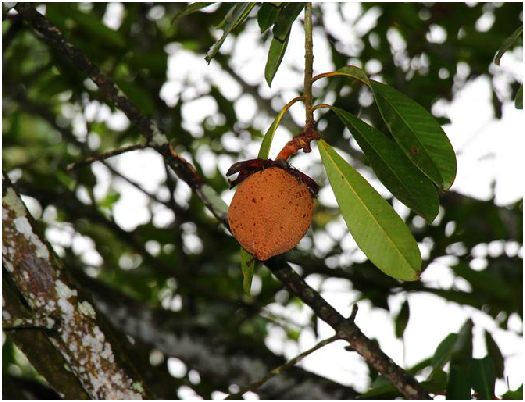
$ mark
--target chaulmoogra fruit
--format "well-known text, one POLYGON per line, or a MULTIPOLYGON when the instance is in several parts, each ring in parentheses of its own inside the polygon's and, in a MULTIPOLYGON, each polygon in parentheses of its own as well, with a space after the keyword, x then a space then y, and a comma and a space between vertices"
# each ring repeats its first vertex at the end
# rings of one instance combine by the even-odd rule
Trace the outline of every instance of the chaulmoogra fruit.
POLYGON ((312 179, 293 168, 277 166, 274 161, 264 160, 265 164, 269 162, 273 165, 251 174, 242 180, 234 196, 229 208, 229 224, 234 236, 244 249, 261 261, 267 260, 271 257, 285 252, 296 246, 303 237, 311 224, 313 216, 313 196, 317 191, 317 186, 312 179))

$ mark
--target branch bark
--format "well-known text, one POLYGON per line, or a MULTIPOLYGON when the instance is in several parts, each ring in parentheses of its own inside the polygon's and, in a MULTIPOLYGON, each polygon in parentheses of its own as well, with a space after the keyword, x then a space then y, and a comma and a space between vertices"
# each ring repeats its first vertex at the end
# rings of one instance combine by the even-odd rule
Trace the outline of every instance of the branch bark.
MULTIPOLYGON (((30 313, 40 316, 52 317, 59 325, 58 330, 45 332, 52 348, 57 350, 65 362, 67 369, 71 371, 83 390, 83 395, 78 387, 70 390, 70 384, 52 383, 61 394, 77 392, 76 399, 85 395, 95 399, 143 399, 147 397, 142 381, 135 372, 110 333, 106 331, 107 326, 84 294, 79 293, 51 249, 37 232, 32 218, 7 177, 2 177, 2 263, 17 289, 30 309, 30 313)), ((59 366, 51 367, 44 372, 54 371, 63 372, 64 363, 59 366)), ((42 358, 36 352, 27 357, 31 360, 42 358)), ((51 379, 58 381, 57 376, 51 373, 51 379)))
MULTIPOLYGON (((74 67, 83 72, 94 82, 110 101, 122 110, 163 157, 180 178, 187 182, 217 219, 227 227, 227 206, 210 186, 206 186, 191 164, 174 154, 168 143, 166 136, 159 131, 155 123, 139 112, 126 97, 121 95, 113 82, 105 75, 78 49, 68 42, 61 32, 31 6, 26 3, 18 3, 16 9, 19 13, 35 30, 39 32, 50 45, 70 60, 74 67)), ((348 321, 329 304, 294 271, 289 265, 274 258, 268 261, 267 265, 274 275, 283 282, 290 291, 310 306, 317 315, 335 329, 338 335, 349 342, 350 346, 360 354, 380 373, 384 376, 408 399, 430 399, 428 393, 407 373, 382 352, 379 347, 367 338, 354 323, 348 321)))

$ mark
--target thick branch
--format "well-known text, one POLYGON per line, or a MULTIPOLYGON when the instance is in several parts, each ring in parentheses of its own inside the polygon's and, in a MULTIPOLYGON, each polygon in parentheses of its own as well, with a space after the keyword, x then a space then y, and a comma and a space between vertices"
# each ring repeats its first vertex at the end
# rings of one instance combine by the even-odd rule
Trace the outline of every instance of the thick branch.
MULTIPOLYGON (((209 186, 205 185, 191 165, 181 158, 177 158, 164 136, 153 122, 140 113, 124 96, 119 96, 116 87, 111 80, 89 61, 83 53, 68 42, 57 28, 53 26, 31 6, 20 2, 16 7, 17 11, 57 50, 70 60, 76 68, 86 73, 95 83, 103 93, 127 115, 131 122, 136 125, 166 159, 171 168, 184 180, 188 183, 219 221, 227 226, 227 206, 209 186)), ((430 399, 428 393, 409 375, 384 354, 375 344, 365 337, 356 325, 349 322, 342 316, 313 289, 288 265, 284 263, 277 264, 276 259, 271 259, 267 263, 273 274, 285 284, 291 291, 312 308, 317 315, 335 329, 338 335, 349 342, 353 349, 359 353, 379 372, 389 380, 409 399, 430 399)))
POLYGON ((63 357, 87 394, 93 399, 144 399, 146 395, 142 382, 129 364, 120 347, 112 338, 111 333, 104 332, 107 327, 85 295, 79 294, 50 248, 36 231, 34 222, 20 198, 12 186, 8 178, 3 176, 2 181, 2 263, 33 314, 40 316, 52 316, 59 324, 59 329, 48 333, 50 341, 63 357))

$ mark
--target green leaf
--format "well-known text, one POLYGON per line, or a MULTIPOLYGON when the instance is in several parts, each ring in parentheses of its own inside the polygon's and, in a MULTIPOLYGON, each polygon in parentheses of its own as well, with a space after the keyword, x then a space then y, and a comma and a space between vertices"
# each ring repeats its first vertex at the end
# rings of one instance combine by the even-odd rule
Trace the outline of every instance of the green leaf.
POLYGON ((442 369, 446 363, 450 360, 455 349, 458 337, 458 333, 451 333, 439 344, 433 357, 432 362, 433 372, 442 369))
POLYGON ((364 153, 377 176, 390 192, 398 199, 410 208, 421 215, 429 222, 433 221, 439 210, 439 201, 437 191, 432 183, 408 158, 398 145, 381 132, 353 115, 339 108, 333 107, 332 108, 350 131, 364 153))
POLYGON ((281 63, 288 44, 288 36, 285 41, 282 42, 275 38, 273 38, 270 47, 268 54, 267 62, 265 66, 265 70, 264 75, 269 87, 270 87, 274 77, 281 63))
POLYGON ((469 376, 472 387, 478 394, 478 399, 485 400, 492 400, 494 397, 494 393, 496 377, 492 362, 489 356, 485 356, 484 358, 478 359, 473 359, 470 367, 469 376))
POLYGON ((172 24, 176 23, 179 19, 183 17, 199 11, 204 8, 212 4, 215 4, 212 2, 195 2, 190 4, 181 11, 177 13, 174 17, 172 21, 172 24))
POLYGON ((523 83, 519 88, 514 100, 515 107, 518 109, 522 110, 523 108, 523 83))
POLYGON ((268 159, 272 141, 274 137, 276 130, 280 123, 283 117, 286 112, 286 109, 283 109, 277 116, 265 134, 258 154, 258 158, 268 159))
POLYGON ((241 246, 241 263, 243 278, 243 289, 246 295, 250 296, 250 293, 253 276, 254 271, 255 261, 252 256, 245 250, 241 246))
POLYGON ((504 400, 523 400, 523 383, 519 388, 513 391, 510 390, 503 394, 501 398, 504 400))
POLYGON ((282 42, 286 42, 291 30, 293 23, 296 19, 304 7, 304 3, 286 3, 286 4, 281 11, 272 31, 274 37, 282 42))
POLYGON ((416 166, 439 186, 446 190, 450 188, 455 178, 457 162, 455 154, 448 138, 435 118, 420 105, 396 90, 384 84, 371 81, 375 98, 381 114, 394 138, 416 166))
POLYGON ((320 140, 318 144, 322 159, 332 188, 336 197, 341 212, 351 233, 359 247, 378 268, 388 275, 401 280, 418 280, 421 267, 421 258, 418 246, 407 226, 391 207, 363 177, 354 169, 324 141, 320 140))
POLYGON ((407 326, 410 314, 409 303, 405 300, 402 305, 399 314, 396 316, 395 321, 395 336, 398 338, 402 338, 405 330, 407 326))
POLYGON ((288 44, 290 33, 293 23, 304 7, 304 3, 287 3, 282 9, 276 22, 273 29, 273 37, 268 54, 267 62, 265 68, 265 79, 270 87, 271 83, 281 63, 288 44))
POLYGON ((273 4, 264 2, 262 5, 257 14, 257 18, 258 24, 262 33, 269 29, 276 21, 278 16, 279 16, 280 8, 273 5, 273 4))
POLYGON ((225 21, 223 34, 221 37, 214 45, 208 53, 205 59, 209 64, 214 57, 217 53, 228 35, 234 28, 241 24, 245 20, 252 9, 256 4, 254 1, 249 3, 238 3, 229 11, 224 20, 225 21))
POLYGON ((451 364, 448 383, 447 385, 446 398, 448 400, 471 400, 471 390, 470 385, 468 380, 468 372, 462 365, 458 364, 451 364))
POLYGON ((492 336, 489 332, 485 330, 485 340, 487 352, 491 359, 493 364, 495 373, 497 378, 503 379, 504 371, 504 359, 501 351, 498 345, 495 341, 492 336))
POLYGON ((451 186, 456 175, 456 169, 457 163, 454 151, 445 133, 435 118, 419 104, 396 90, 384 84, 369 79, 363 70, 354 66, 346 66, 334 72, 328 73, 327 76, 335 76, 340 75, 359 80, 371 88, 381 114, 394 138, 412 162, 436 184, 446 190, 451 186))
POLYGON ((508 51, 523 32, 523 26, 520 26, 520 27, 516 29, 512 35, 504 41, 504 42, 498 51, 496 55, 494 60, 497 65, 500 65, 500 62, 501 58, 506 51, 508 51))

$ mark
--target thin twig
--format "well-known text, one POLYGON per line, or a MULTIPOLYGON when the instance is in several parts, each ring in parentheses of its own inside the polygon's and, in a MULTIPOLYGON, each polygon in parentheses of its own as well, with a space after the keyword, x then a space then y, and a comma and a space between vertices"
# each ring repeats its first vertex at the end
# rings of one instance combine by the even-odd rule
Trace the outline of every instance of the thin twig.
POLYGON ((283 364, 277 367, 272 370, 259 380, 245 387, 238 392, 234 394, 232 394, 225 398, 227 400, 238 399, 242 399, 243 394, 249 391, 253 391, 255 390, 274 377, 280 374, 290 367, 294 366, 299 362, 312 353, 325 346, 341 338, 337 334, 333 336, 320 342, 310 349, 300 354, 294 358, 283 364))
POLYGON ((93 163, 97 161, 102 161, 109 158, 128 152, 143 149, 149 146, 148 145, 142 144, 138 144, 134 145, 128 146, 118 149, 91 157, 83 161, 75 163, 68 165, 67 170, 70 171, 93 163))
POLYGON ((331 105, 323 103, 319 104, 318 104, 312 107, 312 112, 321 108, 331 108, 331 105))
POLYGON ((312 86, 313 64, 313 50, 312 27, 312 3, 306 3, 304 19, 305 45, 305 59, 304 82, 304 101, 306 113, 306 125, 313 125, 312 98, 312 86))

